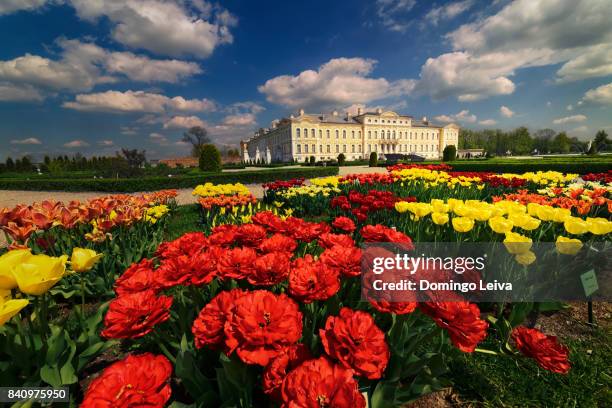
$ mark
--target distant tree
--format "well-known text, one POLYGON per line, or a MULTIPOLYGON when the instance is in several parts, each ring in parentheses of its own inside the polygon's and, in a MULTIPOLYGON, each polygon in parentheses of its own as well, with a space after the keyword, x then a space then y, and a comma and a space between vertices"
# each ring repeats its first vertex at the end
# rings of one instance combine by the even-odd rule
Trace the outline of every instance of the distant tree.
POLYGON ((183 134, 183 141, 192 145, 192 157, 200 157, 200 152, 204 145, 209 144, 210 140, 207 130, 203 127, 199 126, 196 126, 191 128, 183 134))
POLYGON ((378 162, 377 157, 377 153, 375 152, 371 152, 369 158, 369 167, 377 167, 378 162))
POLYGON ((592 145, 595 146, 596 152, 604 150, 607 150, 608 146, 610 143, 607 132, 604 130, 599 130, 596 134, 594 139, 592 145))
POLYGON ((340 153, 337 157, 338 164, 339 166, 343 166, 345 164, 346 158, 344 154, 342 153, 340 153))
POLYGON ((457 151, 456 147, 453 145, 448 145, 444 148, 443 153, 443 161, 453 161, 456 159, 457 151))
POLYGON ((215 172, 220 172, 222 168, 221 157, 220 153, 216 146, 212 144, 203 144, 200 149, 199 163, 199 167, 202 171, 215 172))
POLYGON ((14 171, 15 169, 15 163, 11 157, 7 157, 6 161, 5 162, 6 170, 9 171, 14 171))
POLYGON ((510 133, 509 148, 513 153, 518 155, 530 153, 533 147, 533 140, 530 135, 529 130, 525 127, 519 127, 510 133))
POLYGON ((551 151, 558 153, 569 153, 572 146, 572 142, 565 132, 561 132, 555 136, 551 143, 551 151))
POLYGON ((45 154, 43 162, 47 167, 51 162, 51 160, 49 156, 45 154))
POLYGON ((28 172, 33 170, 33 165, 29 157, 28 156, 24 156, 21 160, 21 170, 25 172, 28 172))
POLYGON ((536 131, 534 136, 533 149, 537 150, 538 153, 543 154, 549 153, 551 149, 551 142, 555 135, 555 131, 551 129, 541 129, 536 131))
POLYGON ((316 160, 315 156, 310 156, 309 160, 309 164, 313 166, 315 165, 316 161, 316 160))
POLYGON ((139 151, 138 149, 129 149, 121 148, 121 154, 126 160, 129 167, 134 168, 139 168, 145 163, 146 159, 146 150, 139 151))

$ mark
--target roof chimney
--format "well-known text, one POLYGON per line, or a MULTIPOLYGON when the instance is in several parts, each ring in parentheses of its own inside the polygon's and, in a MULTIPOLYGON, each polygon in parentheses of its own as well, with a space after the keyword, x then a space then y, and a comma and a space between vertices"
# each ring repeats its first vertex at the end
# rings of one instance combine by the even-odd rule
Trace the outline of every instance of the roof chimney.
POLYGON ((426 124, 427 124, 427 117, 425 116, 422 117, 422 122, 426 124))
POLYGON ((358 107, 357 110, 357 114, 358 116, 363 114, 363 109, 360 107, 358 107))
POLYGON ((299 111, 299 115, 302 116, 304 115, 304 109, 300 109, 299 111))
POLYGON ((332 116, 338 116, 338 112, 334 110, 332 113, 332 116))
POLYGON ((347 111, 346 114, 346 120, 349 121, 351 117, 350 114, 351 113, 347 111))
POLYGON ((380 115, 381 113, 382 115, 382 109, 381 108, 377 108, 376 113, 380 115))

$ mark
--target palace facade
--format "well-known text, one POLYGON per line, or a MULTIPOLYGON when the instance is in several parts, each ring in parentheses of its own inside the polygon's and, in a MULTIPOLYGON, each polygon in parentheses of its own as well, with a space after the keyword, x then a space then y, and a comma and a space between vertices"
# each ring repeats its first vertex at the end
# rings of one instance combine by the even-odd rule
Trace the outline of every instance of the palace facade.
POLYGON ((405 154, 414 154, 431 159, 440 158, 444 149, 448 145, 458 146, 459 127, 455 124, 439 125, 432 124, 425 117, 418 121, 411 116, 398 114, 391 111, 364 112, 359 108, 356 115, 339 115, 337 111, 329 114, 307 114, 301 109, 297 116, 292 116, 273 122, 271 128, 258 130, 250 140, 241 143, 244 162, 305 162, 313 155, 317 161, 335 159, 342 152, 347 160, 368 159, 371 152, 376 152, 380 158, 390 153, 405 154))

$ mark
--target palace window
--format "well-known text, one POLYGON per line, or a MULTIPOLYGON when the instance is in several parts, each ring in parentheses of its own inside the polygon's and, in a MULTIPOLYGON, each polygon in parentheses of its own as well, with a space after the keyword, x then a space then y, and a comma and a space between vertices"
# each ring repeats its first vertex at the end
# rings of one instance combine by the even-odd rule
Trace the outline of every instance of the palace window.
POLYGON ((343 130, 342 135, 343 133, 343 139, 346 139, 346 130, 343 130))
POLYGON ((346 150, 346 145, 343 145, 343 153, 347 153, 346 152, 347 148, 346 150))
POLYGON ((298 137, 300 137, 300 130, 298 127, 296 130, 296 137, 300 138, 298 137))
POLYGON ((351 137, 354 138, 355 138, 355 131, 352 131, 351 133, 351 137))
POLYGON ((378 131, 375 131, 374 133, 375 135, 375 139, 378 139, 378 131))
POLYGON ((316 153, 316 145, 314 144, 312 144, 312 152, 315 153, 316 153))
POLYGON ((355 153, 355 145, 351 145, 351 153, 355 153))
POLYGON ((304 146, 304 151, 307 155, 308 151, 308 146, 306 143, 304 146))
POLYGON ((358 145, 358 152, 361 153, 362 151, 362 145, 358 145))
POLYGON ((322 130, 319 130, 319 138, 322 138, 323 136, 322 130))
POLYGON ((339 153, 339 145, 336 145, 336 153, 339 153))
POLYGON ((339 138, 339 130, 335 130, 335 134, 336 138, 339 138))
POLYGON ((393 139, 396 139, 396 133, 394 130, 392 133, 393 139))
POLYGON ((300 154, 301 154, 301 146, 299 143, 297 146, 297 153, 300 154))
POLYGON ((371 139, 372 135, 372 132, 370 131, 368 131, 368 139, 371 139))
POLYGON ((327 138, 330 138, 330 130, 326 130, 326 134, 327 138))
POLYGON ((316 133, 315 129, 311 129, 311 137, 314 138, 316 137, 316 133))
POLYGON ((331 146, 329 145, 327 145, 327 153, 330 153, 331 151, 331 146))

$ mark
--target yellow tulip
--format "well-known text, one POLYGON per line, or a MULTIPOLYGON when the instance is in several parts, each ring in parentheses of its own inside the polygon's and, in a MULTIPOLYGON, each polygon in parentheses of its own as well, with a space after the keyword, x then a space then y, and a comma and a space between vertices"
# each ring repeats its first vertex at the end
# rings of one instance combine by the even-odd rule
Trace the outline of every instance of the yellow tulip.
POLYGON ((67 260, 67 256, 55 257, 50 257, 46 255, 33 255, 28 258, 22 263, 16 266, 13 270, 14 277, 21 292, 32 295, 41 295, 45 293, 63 277, 65 272, 65 265, 67 260))
POLYGON ((511 231, 513 227, 513 223, 509 220, 501 216, 497 216, 489 219, 488 222, 490 228, 495 232, 501 234, 505 234, 511 231))
POLYGON ((507 217, 514 225, 518 226, 523 229, 530 231, 535 229, 540 226, 541 221, 528 215, 524 213, 512 213, 507 217))
POLYGON ((570 209, 564 208, 554 208, 553 215, 553 221, 560 223, 565 221, 568 217, 571 217, 571 213, 570 209))
POLYGON ((527 252, 531 249, 532 241, 530 238, 517 233, 508 232, 503 242, 505 246, 509 253, 517 255, 518 254, 522 254, 527 252))
POLYGON ((544 205, 542 205, 536 208, 536 215, 540 220, 545 221, 554 221, 556 217, 555 209, 552 207, 544 205))
POLYGON ((576 217, 568 217, 564 222, 565 230, 571 234, 576 235, 580 235, 585 233, 589 230, 589 226, 586 221, 576 217))
POLYGON ((456 217, 452 219, 452 224, 455 231, 465 233, 463 232, 468 232, 472 230, 474 226, 474 220, 470 218, 464 217, 456 217))
POLYGON ((471 215, 473 208, 465 204, 461 203, 456 203, 453 208, 453 212, 457 215, 461 217, 465 217, 471 215))
POLYGON ((395 203, 395 210, 399 213, 404 213, 409 210, 410 205, 411 204, 405 201, 399 201, 395 203))
POLYGON ((526 252, 515 255, 515 257, 516 261, 522 265, 526 266, 531 264, 532 263, 536 260, 536 256, 532 251, 528 250, 526 252))
POLYGON ((418 218, 423 217, 431 213, 432 211, 432 207, 430 204, 426 203, 415 203, 415 205, 410 209, 418 218))
POLYGON ((569 255, 574 255, 579 252, 583 245, 579 239, 568 238, 563 236, 559 236, 556 241, 556 247, 558 252, 562 254, 569 255))
POLYGON ((90 270, 99 260, 103 255, 95 252, 94 250, 81 248, 74 248, 72 253, 71 260, 71 266, 73 271, 78 272, 85 272, 90 270))
POLYGON ((31 256, 30 249, 18 249, 7 252, 0 257, 0 289, 5 289, 9 290, 18 286, 12 272, 13 268, 24 261, 27 257, 31 256))
POLYGON ((2 326, 14 316, 20 312, 24 307, 28 305, 29 301, 26 299, 9 299, 11 300, 0 299, 0 327, 2 326))
POLYGON ((444 213, 450 212, 449 211, 449 207, 443 200, 437 199, 432 199, 431 201, 431 205, 433 209, 433 212, 444 213))
POLYGON ((604 218, 599 217, 597 218, 592 218, 588 217, 586 221, 588 225, 588 229, 592 234, 599 235, 604 235, 612 232, 612 222, 611 222, 604 218))
POLYGON ((431 215, 432 221, 437 225, 442 225, 447 224, 449 220, 449 216, 447 213, 437 212, 432 212, 431 215))

